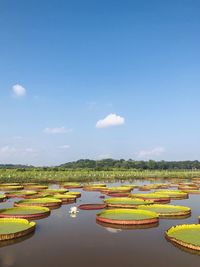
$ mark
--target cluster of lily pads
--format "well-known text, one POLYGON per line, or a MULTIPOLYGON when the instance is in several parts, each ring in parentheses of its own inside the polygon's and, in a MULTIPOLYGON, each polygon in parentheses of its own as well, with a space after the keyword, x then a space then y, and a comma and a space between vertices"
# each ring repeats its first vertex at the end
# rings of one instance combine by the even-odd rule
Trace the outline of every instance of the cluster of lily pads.
MULTIPOLYGON (((22 199, 14 202, 14 207, 8 208, 0 209, 0 241, 3 241, 13 239, 27 235, 34 231, 36 226, 35 222, 28 220, 34 220, 43 218, 49 216, 52 208, 59 208, 62 204, 66 204, 75 202, 77 198, 81 196, 80 192, 68 191, 68 185, 64 184, 63 188, 55 189, 49 189, 47 185, 41 185, 34 183, 19 184, 17 183, 7 183, 5 184, 0 184, 0 191, 5 192, 0 195, 0 200, 1 202, 5 201, 10 198, 18 198, 22 199)), ((73 184, 69 183, 69 188, 77 188, 77 184, 73 184)))
MULTIPOLYGON (((81 188, 86 192, 97 191, 101 193, 101 198, 105 198, 103 202, 94 204, 83 204, 78 207, 82 210, 96 210, 103 209, 96 214, 96 220, 98 224, 115 228, 126 228, 131 229, 153 227, 158 225, 159 219, 170 218, 185 218, 191 216, 191 208, 179 205, 171 205, 170 200, 178 200, 187 199, 190 194, 200 194, 200 180, 195 180, 189 183, 185 183, 178 181, 171 183, 157 184, 153 183, 140 186, 129 184, 122 184, 119 186, 107 187, 107 185, 102 183, 91 184, 69 183, 65 183, 58 189, 49 189, 47 185, 42 185, 34 183, 28 183, 24 184, 14 183, 0 184, 0 191, 5 192, 0 195, 0 201, 5 201, 10 198, 18 198, 22 199, 14 202, 14 207, 4 209, 0 209, 0 241, 17 238, 28 234, 35 231, 36 223, 28 220, 43 218, 50 215, 51 209, 60 207, 61 205, 75 202, 77 198, 81 196, 80 192, 68 191, 73 188, 81 188), (134 192, 135 187, 141 192, 134 192), (142 192, 143 191, 151 191, 149 192, 142 192)), ((180 225, 174 226, 167 230, 165 234, 167 239, 177 245, 194 250, 200 250, 200 224, 190 224, 186 225, 180 225)))
MULTIPOLYGON (((160 218, 188 218, 191 214, 191 209, 188 207, 177 205, 171 205, 169 204, 171 200, 178 200, 187 199, 190 194, 200 194, 200 183, 198 179, 193 183, 183 183, 183 182, 159 184, 149 184, 141 186, 131 185, 125 185, 112 187, 108 187, 104 184, 98 185, 88 185, 84 186, 84 190, 91 191, 98 191, 111 197, 104 200, 107 208, 97 214, 96 217, 97 223, 102 225, 116 228, 116 227, 124 229, 124 227, 133 228, 137 226, 143 226, 145 225, 150 227, 158 224, 160 218), (130 192, 136 188, 140 191, 152 191, 148 193, 134 193, 130 192)), ((166 238, 176 244, 195 250, 200 250, 200 224, 191 224, 186 225, 180 225, 172 227, 165 232, 166 238)))

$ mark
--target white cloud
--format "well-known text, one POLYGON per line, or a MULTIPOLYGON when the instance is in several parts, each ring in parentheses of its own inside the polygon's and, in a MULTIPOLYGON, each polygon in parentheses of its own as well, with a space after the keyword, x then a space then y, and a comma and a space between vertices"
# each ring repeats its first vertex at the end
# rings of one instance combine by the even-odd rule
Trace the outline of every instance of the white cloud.
POLYGON ((97 128, 103 128, 115 126, 119 126, 124 124, 125 120, 124 118, 118 115, 112 113, 108 115, 105 118, 98 121, 97 120, 96 127, 97 128))
POLYGON ((56 127, 54 128, 46 128, 44 129, 44 133, 49 134, 64 134, 69 132, 73 130, 69 129, 68 129, 64 127, 56 127))
POLYGON ((137 155, 138 158, 148 158, 152 157, 159 156, 163 153, 165 152, 165 148, 163 147, 157 147, 155 148, 154 148, 150 150, 143 150, 139 151, 139 153, 137 155))
POLYGON ((59 147, 62 149, 69 149, 70 147, 70 145, 64 145, 59 147))
POLYGON ((17 84, 13 85, 12 90, 12 91, 14 95, 14 96, 18 97, 22 97, 26 95, 26 90, 22 85, 17 84))

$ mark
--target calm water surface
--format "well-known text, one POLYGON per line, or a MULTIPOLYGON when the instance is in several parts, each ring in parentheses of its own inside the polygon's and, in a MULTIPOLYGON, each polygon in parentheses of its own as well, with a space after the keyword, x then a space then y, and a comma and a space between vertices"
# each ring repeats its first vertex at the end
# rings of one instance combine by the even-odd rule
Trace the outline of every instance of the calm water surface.
MULTIPOLYGON (((104 266, 127 267, 131 267, 135 266, 140 267, 167 267, 171 266, 176 267, 200 266, 200 256, 181 250, 165 240, 163 232, 173 225, 188 223, 198 223, 198 217, 200 214, 200 195, 190 195, 189 199, 183 200, 171 201, 171 204, 184 205, 188 206, 192 208, 192 216, 189 218, 176 220, 160 219, 159 225, 153 228, 147 229, 117 230, 110 227, 105 227, 97 224, 95 217, 97 211, 80 211, 75 218, 71 218, 69 214, 70 207, 86 203, 98 203, 103 201, 99 197, 101 194, 97 192, 85 192, 78 189, 82 194, 81 198, 77 199, 77 203, 69 205, 64 205, 58 209, 52 210, 51 215, 47 218, 41 220, 37 220, 37 228, 34 234, 22 240, 16 240, 14 244, 6 244, 8 245, 0 248, 0 267, 58 267, 71 266, 100 267, 104 266)), ((10 200, 0 205, 3 207, 12 206, 14 200, 10 200)), ((138 192, 135 188, 134 192, 138 192)), ((142 183, 148 183, 147 181, 142 183)))

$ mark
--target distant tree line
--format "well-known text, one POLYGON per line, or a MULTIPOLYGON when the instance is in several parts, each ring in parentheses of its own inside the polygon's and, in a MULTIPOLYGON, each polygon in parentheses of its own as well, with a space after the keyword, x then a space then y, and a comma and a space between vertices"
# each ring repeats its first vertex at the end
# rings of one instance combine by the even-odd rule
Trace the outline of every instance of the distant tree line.
POLYGON ((15 164, 0 164, 0 169, 6 168, 7 169, 21 169, 34 168, 34 166, 27 165, 15 164))
POLYGON ((119 159, 121 160, 108 159, 96 160, 84 159, 80 159, 80 160, 63 164, 59 166, 60 168, 71 169, 90 169, 99 170, 120 169, 126 169, 155 170, 162 170, 187 169, 185 170, 192 169, 200 169, 200 162, 196 160, 194 161, 156 161, 152 160, 146 161, 138 161, 130 159, 129 160, 119 159))
POLYGON ((196 160, 194 161, 156 161, 152 160, 146 161, 140 161, 129 159, 130 160, 119 159, 121 160, 109 159, 95 160, 85 159, 81 159, 73 162, 69 162, 53 167, 36 167, 28 165, 1 164, 0 165, 0 169, 16 169, 20 171, 33 169, 37 171, 46 170, 52 170, 56 171, 68 169, 73 170, 89 169, 90 170, 127 170, 131 169, 142 170, 196 170, 200 170, 200 162, 196 160))

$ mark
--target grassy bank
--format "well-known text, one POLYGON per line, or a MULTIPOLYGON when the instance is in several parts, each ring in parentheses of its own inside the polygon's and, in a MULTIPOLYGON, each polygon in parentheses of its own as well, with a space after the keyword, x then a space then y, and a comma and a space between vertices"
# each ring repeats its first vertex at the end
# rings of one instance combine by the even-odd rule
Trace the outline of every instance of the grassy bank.
POLYGON ((51 182, 74 181, 82 182, 103 181, 112 181, 116 179, 126 180, 133 179, 158 178, 164 179, 177 178, 189 178, 187 179, 196 178, 200 178, 200 171, 194 170, 188 170, 184 171, 184 170, 171 171, 167 170, 168 171, 152 170, 141 170, 143 171, 135 170, 128 170, 120 171, 122 170, 108 171, 81 170, 51 170, 29 169, 24 170, 16 169, 0 169, 0 182, 51 182))

